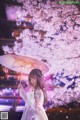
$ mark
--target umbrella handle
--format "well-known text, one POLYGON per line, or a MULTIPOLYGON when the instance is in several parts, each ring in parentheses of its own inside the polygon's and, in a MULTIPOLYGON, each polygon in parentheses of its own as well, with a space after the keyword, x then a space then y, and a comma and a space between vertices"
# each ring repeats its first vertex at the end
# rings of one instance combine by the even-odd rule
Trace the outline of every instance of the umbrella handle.
POLYGON ((20 79, 20 83, 21 85, 21 81, 20 79))

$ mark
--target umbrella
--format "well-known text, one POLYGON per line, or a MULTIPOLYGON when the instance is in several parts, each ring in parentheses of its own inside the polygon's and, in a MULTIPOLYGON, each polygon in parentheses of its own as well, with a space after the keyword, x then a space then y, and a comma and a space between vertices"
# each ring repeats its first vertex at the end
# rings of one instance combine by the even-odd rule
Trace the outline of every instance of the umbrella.
POLYGON ((14 71, 26 74, 29 74, 32 69, 37 68, 41 70, 42 70, 43 74, 47 73, 49 71, 49 67, 45 64, 44 63, 44 62, 38 60, 28 57, 21 56, 12 54, 8 54, 10 55, 4 55, 0 56, 0 64, 9 69, 14 71))
MULTIPOLYGON (((45 64, 44 63, 44 62, 38 60, 28 57, 21 56, 17 55, 10 54, 8 55, 4 55, 0 56, 0 64, 9 69, 14 71, 26 74, 29 74, 32 69, 37 68, 41 70, 42 70, 43 74, 47 73, 49 70, 48 66, 45 64)), ((14 110, 15 108, 19 102, 19 98, 18 101, 15 103, 14 110)), ((20 82, 21 84, 21 79, 20 82)))

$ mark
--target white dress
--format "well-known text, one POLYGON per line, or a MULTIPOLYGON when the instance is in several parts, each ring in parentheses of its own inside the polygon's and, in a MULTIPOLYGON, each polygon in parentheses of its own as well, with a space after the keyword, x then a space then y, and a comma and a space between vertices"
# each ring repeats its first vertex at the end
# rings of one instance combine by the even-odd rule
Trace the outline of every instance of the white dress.
POLYGON ((29 92, 25 92, 23 88, 21 87, 20 91, 20 95, 25 102, 25 108, 24 108, 21 120, 48 120, 48 118, 46 114, 44 107, 43 109, 44 97, 43 92, 40 88, 36 90, 35 94, 34 95, 34 91, 30 90, 29 92))

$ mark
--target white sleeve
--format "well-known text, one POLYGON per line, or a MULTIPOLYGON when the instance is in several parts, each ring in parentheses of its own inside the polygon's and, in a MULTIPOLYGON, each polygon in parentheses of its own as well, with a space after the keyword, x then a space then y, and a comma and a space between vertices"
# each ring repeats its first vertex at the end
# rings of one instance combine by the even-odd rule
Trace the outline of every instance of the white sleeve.
POLYGON ((24 89, 23 88, 22 86, 19 91, 19 93, 23 100, 26 101, 26 93, 24 89))
POLYGON ((35 99, 38 105, 39 104, 43 106, 44 100, 44 94, 42 90, 39 90, 36 95, 35 98, 35 99))

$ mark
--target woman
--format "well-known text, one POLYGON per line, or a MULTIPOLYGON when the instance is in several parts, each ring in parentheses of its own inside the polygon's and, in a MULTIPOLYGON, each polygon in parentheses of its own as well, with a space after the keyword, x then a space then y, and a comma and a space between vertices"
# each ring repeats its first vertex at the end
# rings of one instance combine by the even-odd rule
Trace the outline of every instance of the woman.
POLYGON ((47 96, 46 98, 46 93, 44 87, 43 80, 43 76, 41 70, 37 69, 33 69, 30 73, 28 79, 29 77, 29 83, 27 91, 24 90, 21 84, 20 83, 18 87, 20 95, 23 99, 25 102, 25 108, 23 112, 21 120, 48 120, 48 118, 45 111, 43 107, 44 101, 45 103, 47 96))

